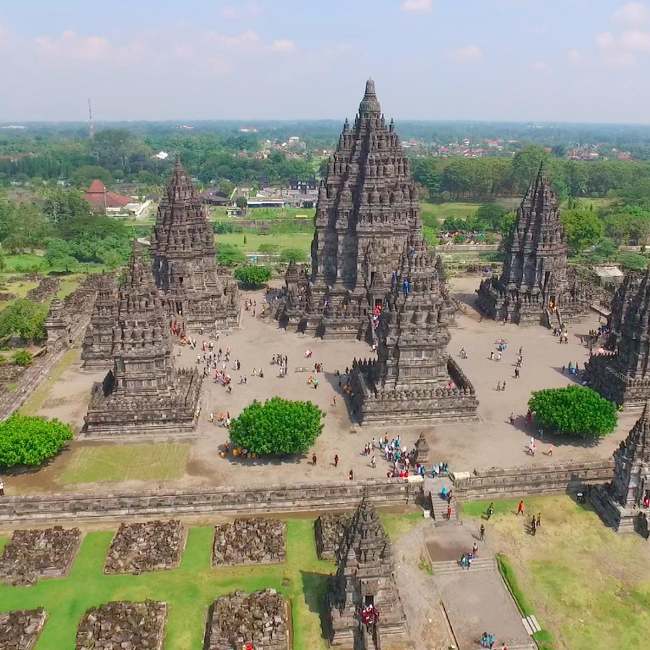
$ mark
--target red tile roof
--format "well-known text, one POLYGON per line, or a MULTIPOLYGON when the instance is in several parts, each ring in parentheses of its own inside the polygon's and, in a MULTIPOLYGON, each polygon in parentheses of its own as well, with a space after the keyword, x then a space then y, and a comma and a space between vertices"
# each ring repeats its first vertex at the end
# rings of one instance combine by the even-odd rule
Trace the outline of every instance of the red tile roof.
POLYGON ((132 202, 130 198, 107 190, 102 181, 95 179, 90 185, 84 196, 87 202, 95 208, 102 210, 109 208, 116 208, 123 207, 132 202))

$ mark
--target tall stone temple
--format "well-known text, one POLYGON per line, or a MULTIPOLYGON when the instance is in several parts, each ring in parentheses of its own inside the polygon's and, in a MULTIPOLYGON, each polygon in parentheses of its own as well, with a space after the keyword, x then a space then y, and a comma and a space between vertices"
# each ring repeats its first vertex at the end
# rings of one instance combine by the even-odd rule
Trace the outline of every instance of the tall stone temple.
POLYGON ((617 291, 613 299, 610 320, 612 331, 607 344, 611 350, 602 354, 592 355, 586 365, 586 377, 588 384, 606 398, 620 405, 639 407, 643 406, 650 396, 650 270, 642 274, 634 273, 627 274, 622 285, 617 291))
POLYGON ((361 423, 381 423, 394 421, 475 418, 478 402, 472 384, 446 350, 450 339, 449 326, 452 314, 440 268, 440 260, 431 253, 420 235, 413 235, 404 245, 398 270, 392 274, 390 290, 377 327, 377 360, 354 360, 351 382, 351 393, 355 414, 361 423))
POLYGON ((539 172, 524 197, 518 209, 515 228, 507 247, 502 275, 483 280, 478 291, 477 306, 485 315, 498 320, 508 320, 517 324, 530 324, 539 323, 553 327, 579 317, 588 311, 589 303, 584 286, 579 283, 574 270, 567 267, 567 246, 564 230, 560 220, 559 202, 540 166, 539 172))
POLYGON ((136 242, 124 281, 119 288, 111 345, 112 365, 103 382, 94 384, 85 421, 85 434, 91 436, 109 436, 135 433, 190 432, 195 427, 201 379, 196 369, 174 369, 171 358, 172 345, 167 320, 159 293, 154 284, 150 266, 143 258, 140 246, 136 242))
POLYGON ((239 324, 239 298, 237 284, 229 274, 221 274, 216 264, 214 234, 207 217, 207 212, 190 179, 177 158, 172 176, 160 202, 152 238, 152 251, 153 269, 156 285, 162 291, 168 312, 181 318, 188 330, 195 331, 233 328, 239 324))
POLYGON ((647 402, 641 416, 635 424, 626 439, 614 453, 614 478, 609 484, 592 489, 590 498, 603 520, 617 531, 624 532, 632 532, 636 530, 648 538, 648 516, 642 507, 644 497, 650 496, 650 415, 647 402))
POLYGON ((392 122, 387 125, 375 92, 374 82, 369 79, 353 126, 346 120, 336 150, 329 162, 326 177, 320 184, 311 252, 311 279, 304 278, 292 287, 287 287, 286 296, 276 313, 281 323, 311 334, 335 338, 362 338, 367 331, 370 316, 375 306, 382 305, 390 289, 393 272, 398 268, 400 255, 409 236, 421 229, 417 191, 411 178, 409 161, 405 156, 392 122))
POLYGON ((384 649, 411 647, 407 629, 405 614, 394 578, 394 563, 391 544, 385 532, 373 505, 364 497, 355 512, 345 540, 340 545, 337 573, 328 596, 328 618, 330 642, 333 646, 353 650, 359 647, 380 647, 384 649), (361 623, 359 616, 362 607, 373 605, 379 616, 374 631, 367 630, 361 623), (365 644, 361 637, 367 634, 377 634, 381 641, 365 644))
POLYGON ((103 274, 97 280, 97 293, 94 303, 90 321, 86 329, 83 341, 81 357, 83 369, 89 369, 108 368, 112 361, 113 328, 116 320, 117 304, 117 284, 114 276, 103 274))

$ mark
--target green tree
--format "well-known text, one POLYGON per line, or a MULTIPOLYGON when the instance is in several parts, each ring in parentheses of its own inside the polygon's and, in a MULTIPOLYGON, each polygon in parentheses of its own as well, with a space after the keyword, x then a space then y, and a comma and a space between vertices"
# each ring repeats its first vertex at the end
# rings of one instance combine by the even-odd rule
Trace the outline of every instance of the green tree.
POLYGON ((617 256, 617 260, 626 270, 643 271, 648 267, 648 259, 640 254, 632 252, 622 252, 617 256))
POLYGON ((77 259, 73 255, 73 248, 71 244, 61 239, 52 239, 48 241, 45 258, 48 264, 51 268, 63 271, 67 273, 71 272, 79 266, 77 259))
POLYGON ((481 205, 478 209, 474 218, 475 229, 479 230, 496 231, 500 230, 503 217, 506 213, 508 211, 497 203, 487 203, 481 205))
POLYGON ((87 218, 92 216, 90 206, 84 197, 82 192, 75 190, 68 190, 58 187, 47 192, 45 196, 43 211, 45 215, 51 223, 58 224, 64 224, 75 219, 80 219, 87 218))
POLYGON ((218 263, 224 266, 233 266, 244 263, 246 259, 245 255, 237 246, 226 243, 217 243, 217 259, 218 263))
POLYGON ((271 269, 265 266, 245 265, 237 268, 234 273, 235 278, 241 283, 244 288, 256 288, 265 284, 271 277, 271 269))
POLYGON ((283 248, 280 253, 280 260, 283 262, 291 262, 300 263, 306 261, 307 257, 306 253, 303 249, 292 247, 287 248, 283 248))
POLYGON ((0 467, 7 468, 19 466, 37 466, 59 453, 66 443, 74 437, 71 427, 55 419, 50 420, 40 417, 31 417, 15 414, 0 423, 0 467))
POLYGON ((27 342, 33 341, 37 342, 42 341, 45 337, 45 330, 44 325, 48 309, 47 305, 41 304, 25 299, 17 299, 11 303, 0 312, 0 340, 16 336, 27 342))
POLYGON ((96 165, 83 165, 76 169, 72 176, 72 180, 75 185, 85 190, 93 180, 98 179, 102 181, 105 185, 109 185, 112 183, 113 179, 111 172, 102 166, 96 165))
POLYGON ((512 179, 515 192, 518 194, 525 192, 537 173, 541 163, 548 161, 548 155, 542 147, 534 145, 529 145, 515 155, 512 162, 512 179))
POLYGON ((231 422, 230 437, 233 444, 259 455, 289 455, 305 453, 314 443, 323 428, 322 419, 324 413, 310 401, 293 401, 275 397, 263 403, 255 401, 247 407, 231 422))
POLYGON ((615 404, 605 399, 592 389, 580 386, 571 386, 564 388, 546 389, 534 392, 528 402, 529 409, 534 413, 536 421, 545 429, 554 433, 565 434, 585 439, 596 439, 605 436, 613 431, 617 423, 617 412, 615 404))
POLYGON ((561 214, 561 219, 566 235, 569 247, 572 254, 579 254, 586 248, 595 244, 602 238, 604 231, 603 221, 598 216, 592 205, 588 207, 581 205, 577 205, 572 209, 564 210, 561 214))

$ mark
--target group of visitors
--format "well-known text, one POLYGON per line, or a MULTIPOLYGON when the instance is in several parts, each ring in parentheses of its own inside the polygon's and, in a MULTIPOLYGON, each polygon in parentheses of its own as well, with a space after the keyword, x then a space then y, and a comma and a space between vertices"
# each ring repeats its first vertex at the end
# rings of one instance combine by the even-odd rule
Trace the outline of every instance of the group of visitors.
POLYGON ((373 604, 364 606, 361 610, 360 615, 362 623, 368 628, 372 625, 376 624, 379 620, 379 612, 373 604))
POLYGON ((495 635, 490 633, 484 632, 481 637, 480 641, 480 645, 482 648, 486 648, 493 649, 496 642, 496 638, 495 635))

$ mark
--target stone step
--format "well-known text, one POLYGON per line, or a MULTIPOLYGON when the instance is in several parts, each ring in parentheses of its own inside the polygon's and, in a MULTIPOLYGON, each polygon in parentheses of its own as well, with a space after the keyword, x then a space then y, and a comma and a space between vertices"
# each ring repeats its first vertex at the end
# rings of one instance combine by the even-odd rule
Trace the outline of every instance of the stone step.
POLYGON ((497 565, 494 557, 483 558, 479 557, 472 561, 471 567, 469 570, 461 567, 457 560, 447 561, 432 562, 432 570, 434 575, 447 575, 461 572, 470 573, 480 571, 497 571, 497 565))

